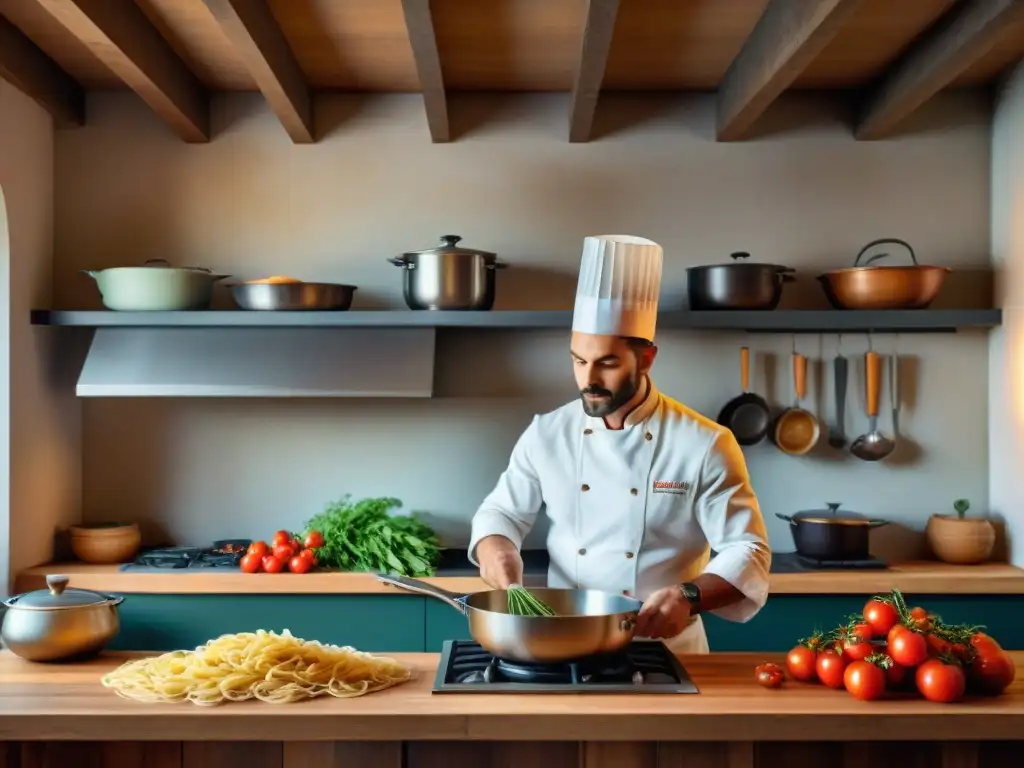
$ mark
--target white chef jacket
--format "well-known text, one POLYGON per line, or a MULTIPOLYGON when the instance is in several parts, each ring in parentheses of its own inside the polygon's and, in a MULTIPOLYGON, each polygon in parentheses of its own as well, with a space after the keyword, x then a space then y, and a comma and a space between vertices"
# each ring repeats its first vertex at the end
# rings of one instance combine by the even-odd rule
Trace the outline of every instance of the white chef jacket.
MULTIPOLYGON (((744 600, 712 612, 731 621, 747 622, 767 601, 771 555, 764 521, 749 479, 744 457, 731 431, 659 392, 648 379, 648 397, 627 417, 623 430, 610 430, 601 417, 588 417, 579 400, 535 417, 515 445, 508 466, 473 518, 469 555, 476 566, 475 547, 482 538, 494 534, 505 536, 519 548, 534 524, 543 503, 550 522, 547 546, 550 559, 548 586, 559 588, 586 588, 633 596, 642 601, 658 589, 690 581, 702 573, 715 573, 743 592, 744 600)), ((695 616, 681 633, 666 643, 676 653, 708 653, 707 637, 700 616, 695 616)))

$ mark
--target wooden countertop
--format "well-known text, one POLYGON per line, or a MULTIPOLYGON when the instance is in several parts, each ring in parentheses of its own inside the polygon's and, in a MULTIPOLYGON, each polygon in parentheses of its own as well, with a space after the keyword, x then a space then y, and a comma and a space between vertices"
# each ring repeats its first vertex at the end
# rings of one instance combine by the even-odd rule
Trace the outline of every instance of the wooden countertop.
MULTIPOLYGON (((272 705, 254 701, 205 708, 192 705, 149 704, 122 699, 99 684, 100 675, 126 659, 142 654, 110 653, 89 662, 70 664, 34 664, 0 651, 0 740, 119 740, 130 734, 133 740, 292 741, 317 740, 431 740, 444 739, 515 740, 746 741, 968 740, 1019 739, 1024 713, 1024 680, 1019 679, 1002 697, 941 706, 915 697, 859 703, 844 692, 787 681, 784 688, 770 692, 754 683, 753 667, 764 660, 783 661, 778 655, 726 654, 680 657, 701 693, 673 695, 431 694, 438 654, 395 654, 395 658, 415 668, 417 678, 401 686, 355 699, 328 698, 285 705, 272 705)), ((1012 654, 1019 669, 1024 667, 1024 651, 1012 654)))
MULTIPOLYGON (((60 573, 68 575, 75 587, 116 593, 175 594, 410 594, 382 583, 369 574, 323 571, 304 574, 245 574, 235 570, 211 571, 121 572, 119 566, 93 565, 78 563, 59 563, 28 568, 16 577, 15 593, 44 588, 46 574, 60 573)), ((1024 594, 1024 569, 1002 563, 992 563, 973 566, 957 566, 924 561, 896 564, 885 570, 830 570, 826 572, 771 574, 771 595, 874 594, 897 588, 909 594, 982 594, 995 595, 1024 594)), ((435 577, 425 580, 458 594, 467 594, 488 588, 478 577, 435 577)))

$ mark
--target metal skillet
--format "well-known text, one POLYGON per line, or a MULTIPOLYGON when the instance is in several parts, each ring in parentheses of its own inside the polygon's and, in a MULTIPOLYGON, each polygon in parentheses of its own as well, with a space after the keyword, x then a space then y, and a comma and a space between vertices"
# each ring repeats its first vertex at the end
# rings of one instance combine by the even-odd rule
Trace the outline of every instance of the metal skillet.
POLYGON ((624 650, 634 638, 637 616, 642 605, 641 601, 627 596, 593 590, 546 588, 530 588, 531 593, 554 609, 556 616, 520 616, 507 613, 507 590, 488 590, 466 595, 459 595, 420 580, 380 573, 376 578, 384 583, 440 599, 468 617, 470 636, 497 659, 529 664, 547 664, 571 662, 598 655, 611 654, 624 650))

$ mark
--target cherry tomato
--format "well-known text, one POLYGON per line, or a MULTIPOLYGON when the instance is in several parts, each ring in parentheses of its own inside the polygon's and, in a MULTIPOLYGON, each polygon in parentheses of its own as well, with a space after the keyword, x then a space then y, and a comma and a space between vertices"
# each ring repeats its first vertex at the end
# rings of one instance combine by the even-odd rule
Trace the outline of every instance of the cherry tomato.
POLYGON ((949 664, 938 658, 931 658, 922 663, 916 672, 915 679, 918 690, 926 700, 943 703, 950 703, 960 700, 965 692, 966 682, 964 672, 958 664, 949 664))
POLYGON ((817 681, 816 664, 818 652, 805 645, 798 645, 789 651, 786 661, 786 668, 792 678, 803 682, 812 682, 817 681))
POLYGON ((842 653, 848 662, 863 660, 874 652, 874 646, 868 641, 857 638, 844 641, 842 648, 842 653))
POLYGON ((890 659, 890 663, 886 669, 886 677, 890 688, 895 689, 901 688, 906 680, 906 668, 890 659))
POLYGON ((862 612, 865 623, 870 626, 873 636, 880 637, 886 636, 893 626, 897 624, 899 618, 896 609, 891 602, 880 598, 873 598, 867 602, 862 612))
POLYGON ((756 667, 755 672, 755 677, 758 683, 767 688, 774 689, 782 686, 784 679, 784 674, 781 667, 772 663, 764 663, 756 667))
POLYGON ((998 695, 1015 680, 1015 665, 1012 659, 993 638, 983 633, 977 633, 970 639, 974 656, 966 670, 968 684, 971 690, 988 695, 998 695))
POLYGON ((268 573, 280 573, 283 569, 287 561, 272 555, 267 555, 262 559, 263 570, 268 573))
POLYGON ((299 555, 295 555, 288 561, 288 568, 290 572, 300 574, 308 572, 312 567, 312 562, 309 558, 299 555))
POLYGON ((322 547, 324 544, 324 539, 322 534, 318 531, 312 530, 307 533, 304 542, 304 549, 316 549, 322 547))
POLYGON ((243 557, 240 562, 240 569, 245 573, 257 573, 260 569, 262 562, 262 557, 255 553, 251 552, 243 557))
POLYGON ((952 651, 953 644, 947 640, 934 634, 929 633, 925 636, 926 644, 928 648, 929 655, 938 656, 947 654, 952 651))
POLYGON ((925 609, 920 607, 915 607, 910 610, 910 617, 918 630, 927 630, 931 628, 932 624, 932 617, 930 617, 925 609))
POLYGON ((303 548, 301 543, 298 538, 292 538, 289 544, 293 554, 298 554, 301 550, 303 548))
POLYGON ((928 656, 928 647, 924 636, 919 633, 904 628, 901 632, 890 632, 887 647, 887 655, 895 662, 905 667, 916 667, 926 660, 928 656))
POLYGON ((274 546, 272 553, 273 556, 286 562, 291 557, 295 554, 290 545, 291 544, 279 544, 274 546))
POLYGON ((246 553, 255 555, 260 558, 264 557, 269 552, 269 548, 266 542, 262 541, 255 541, 250 544, 246 553))
POLYGON ((843 681, 845 689, 857 699, 866 701, 880 698, 886 689, 887 681, 886 671, 876 664, 865 660, 857 660, 849 664, 844 670, 843 681))
POLYGON ((826 686, 836 689, 844 688, 844 673, 847 662, 841 654, 831 650, 827 650, 820 653, 816 661, 816 670, 817 676, 826 686))
POLYGON ((306 548, 301 550, 298 555, 298 556, 308 560, 311 566, 315 566, 317 561, 315 552, 311 549, 306 548))
POLYGON ((289 545, 293 536, 287 531, 282 529, 276 532, 272 540, 271 548, 281 545, 289 545))

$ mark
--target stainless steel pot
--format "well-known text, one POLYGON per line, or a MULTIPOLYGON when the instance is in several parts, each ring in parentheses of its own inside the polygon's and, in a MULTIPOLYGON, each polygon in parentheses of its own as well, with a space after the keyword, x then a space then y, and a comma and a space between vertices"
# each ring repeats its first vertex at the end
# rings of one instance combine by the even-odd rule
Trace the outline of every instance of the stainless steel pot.
POLYGON ((9 598, 3 602, 6 608, 0 633, 4 643, 14 654, 26 659, 39 662, 76 660, 98 654, 116 636, 120 628, 118 606, 124 598, 74 588, 68 589, 69 578, 64 575, 47 575, 46 580, 48 588, 9 598))
POLYGON ((100 270, 81 270, 96 281, 104 306, 111 310, 128 311, 171 311, 208 309, 211 303, 214 285, 229 276, 214 273, 209 269, 198 267, 171 267, 164 259, 147 260, 142 267, 119 267, 100 270))
POLYGON ((492 590, 461 596, 419 580, 385 574, 376 574, 380 581, 441 600, 467 616, 471 635, 482 647, 498 659, 522 663, 562 663, 620 651, 627 647, 634 637, 637 616, 642 603, 634 598, 599 591, 546 588, 531 588, 531 593, 552 607, 558 615, 551 617, 541 617, 512 615, 507 612, 507 591, 492 590))
POLYGON ((340 284, 297 282, 299 283, 244 283, 231 286, 231 293, 236 303, 244 310, 275 311, 345 311, 350 308, 357 288, 355 286, 340 284))
POLYGON ((799 554, 812 559, 824 561, 849 561, 866 560, 871 558, 869 536, 870 529, 886 525, 887 521, 869 518, 854 512, 840 511, 840 503, 827 503, 828 510, 813 510, 799 512, 791 516, 776 513, 776 517, 790 523, 795 546, 799 554))
POLYGON ((408 252, 387 261, 403 269, 403 292, 407 306, 415 310, 489 310, 493 308, 496 292, 496 271, 508 265, 498 261, 495 253, 460 247, 456 244, 463 238, 457 235, 442 235, 438 247, 421 251, 408 252))
POLYGON ((783 284, 795 280, 792 268, 772 264, 754 263, 743 261, 751 256, 746 252, 731 253, 732 263, 687 268, 689 308, 693 310, 774 310, 780 302, 783 284))

